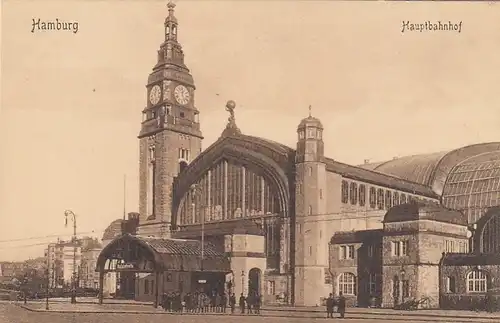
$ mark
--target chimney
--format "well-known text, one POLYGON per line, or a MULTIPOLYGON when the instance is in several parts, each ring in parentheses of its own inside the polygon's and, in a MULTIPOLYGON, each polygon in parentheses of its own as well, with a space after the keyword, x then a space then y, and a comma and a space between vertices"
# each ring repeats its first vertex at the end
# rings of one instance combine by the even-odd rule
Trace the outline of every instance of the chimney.
POLYGON ((368 159, 364 159, 364 163, 365 165, 370 163, 370 160, 368 159))
POLYGON ((128 214, 128 219, 123 221, 122 224, 122 234, 127 234, 136 235, 137 233, 137 228, 139 224, 139 213, 135 212, 131 212, 129 213, 128 214))

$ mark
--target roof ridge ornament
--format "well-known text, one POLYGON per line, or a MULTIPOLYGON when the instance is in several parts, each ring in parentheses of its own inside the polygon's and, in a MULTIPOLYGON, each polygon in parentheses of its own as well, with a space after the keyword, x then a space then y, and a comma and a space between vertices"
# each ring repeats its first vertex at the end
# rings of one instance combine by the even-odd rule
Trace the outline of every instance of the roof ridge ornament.
POLYGON ((226 102, 225 110, 229 112, 229 116, 228 121, 226 127, 222 133, 221 137, 224 137, 232 135, 238 135, 242 133, 236 124, 235 119, 235 114, 234 112, 236 105, 235 101, 231 100, 230 100, 226 102))
POLYGON ((312 107, 310 104, 308 110, 309 108, 309 117, 312 117, 312 107))

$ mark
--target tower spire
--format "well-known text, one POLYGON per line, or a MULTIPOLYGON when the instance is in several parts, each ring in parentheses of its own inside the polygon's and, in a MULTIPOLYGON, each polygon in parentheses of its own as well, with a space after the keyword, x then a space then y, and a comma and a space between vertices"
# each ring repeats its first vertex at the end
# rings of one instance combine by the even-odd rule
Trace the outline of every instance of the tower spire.
POLYGON ((312 107, 310 104, 308 110, 309 108, 309 117, 311 117, 312 116, 311 109, 312 111, 312 107))
POLYGON ((164 25, 165 25, 165 41, 177 41, 177 27, 178 23, 177 19, 174 14, 174 9, 176 5, 171 1, 167 4, 168 10, 168 16, 166 17, 164 25))

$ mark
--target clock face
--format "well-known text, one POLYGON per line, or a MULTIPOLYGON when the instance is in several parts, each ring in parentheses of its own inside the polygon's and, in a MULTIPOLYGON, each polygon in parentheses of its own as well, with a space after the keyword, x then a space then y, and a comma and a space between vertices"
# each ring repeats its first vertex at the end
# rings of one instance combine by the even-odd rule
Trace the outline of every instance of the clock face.
POLYGON ((179 85, 175 88, 174 92, 174 96, 177 102, 180 104, 184 105, 188 103, 190 99, 190 94, 188 90, 185 86, 181 85, 179 85))
POLYGON ((160 101, 161 95, 161 89, 159 85, 155 85, 150 91, 149 99, 151 103, 151 104, 155 105, 156 104, 160 101))

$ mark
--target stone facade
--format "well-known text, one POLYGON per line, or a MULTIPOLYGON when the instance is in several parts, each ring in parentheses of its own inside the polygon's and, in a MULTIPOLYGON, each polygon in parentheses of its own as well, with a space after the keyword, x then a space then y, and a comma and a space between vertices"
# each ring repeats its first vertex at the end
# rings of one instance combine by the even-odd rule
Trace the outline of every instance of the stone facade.
POLYGON ((368 231, 340 232, 334 235, 330 242, 330 268, 333 290, 334 295, 339 295, 340 287, 340 278, 342 274, 347 273, 354 276, 356 287, 353 294, 345 293, 345 287, 343 293, 349 306, 375 306, 380 305, 381 296, 382 270, 382 230, 366 230, 368 231))
MULTIPOLYGON (((228 233, 221 228, 228 223, 237 223, 236 227, 246 227, 245 221, 265 223, 267 218, 283 224, 276 232, 280 247, 273 249, 268 235, 264 235, 264 255, 257 257, 239 254, 233 258, 234 266, 246 271, 251 264, 262 271, 262 292, 267 303, 283 299, 295 305, 317 305, 331 292, 338 292, 337 274, 345 270, 355 275, 357 286, 374 285, 373 281, 366 282, 366 272, 357 270, 369 260, 364 258, 332 263, 332 250, 328 243, 331 237, 340 232, 386 230, 380 241, 380 265, 369 269, 377 274, 376 290, 371 290, 380 306, 391 306, 402 301, 394 289, 393 278, 402 279, 407 299, 429 298, 428 307, 435 307, 439 298, 438 284, 440 253, 456 247, 460 250, 467 244, 465 224, 452 222, 444 209, 435 217, 422 214, 415 218, 382 222, 395 209, 402 214, 411 213, 397 207, 415 202, 439 204, 445 195, 448 207, 463 208, 455 194, 458 189, 462 200, 472 191, 463 185, 457 165, 472 157, 478 165, 483 165, 485 153, 489 154, 488 164, 500 161, 500 143, 492 143, 464 147, 450 152, 397 158, 384 162, 351 166, 324 156, 324 139, 322 122, 310 115, 302 120, 297 128, 297 147, 293 149, 269 140, 243 134, 236 125, 235 101, 229 101, 225 108, 229 113, 228 124, 217 141, 203 152, 198 110, 194 103, 195 87, 193 78, 184 61, 184 54, 178 41, 177 24, 171 4, 165 23, 165 40, 160 46, 157 62, 146 84, 148 99, 139 136, 140 220, 138 235, 200 239, 209 226, 220 243, 228 233), (396 256, 392 254, 393 245, 404 241, 408 254, 396 256), (184 86, 187 90, 174 94, 176 86, 184 86), (157 86, 161 87, 161 95, 152 90, 157 86), (250 207, 251 202, 263 207, 250 207), (279 254, 270 257, 270 250, 279 254), (263 210, 268 203, 274 207, 263 210), (202 186, 200 193, 193 188, 202 186), (447 182, 447 175, 454 177, 447 182), (433 284, 419 284, 425 281, 433 284)), ((499 202, 485 186, 474 191, 484 197, 481 207, 499 202)), ((356 291, 350 301, 359 305, 371 302, 372 295, 362 295, 356 291)), ((361 256, 370 241, 355 242, 355 254, 361 256)), ((232 279, 244 291, 246 283, 240 283, 237 272, 232 279)), ((485 180, 494 182, 499 175, 485 174, 485 180)), ((468 210, 475 218, 479 212, 468 210)), ((473 163, 468 171, 475 169, 473 163)))

